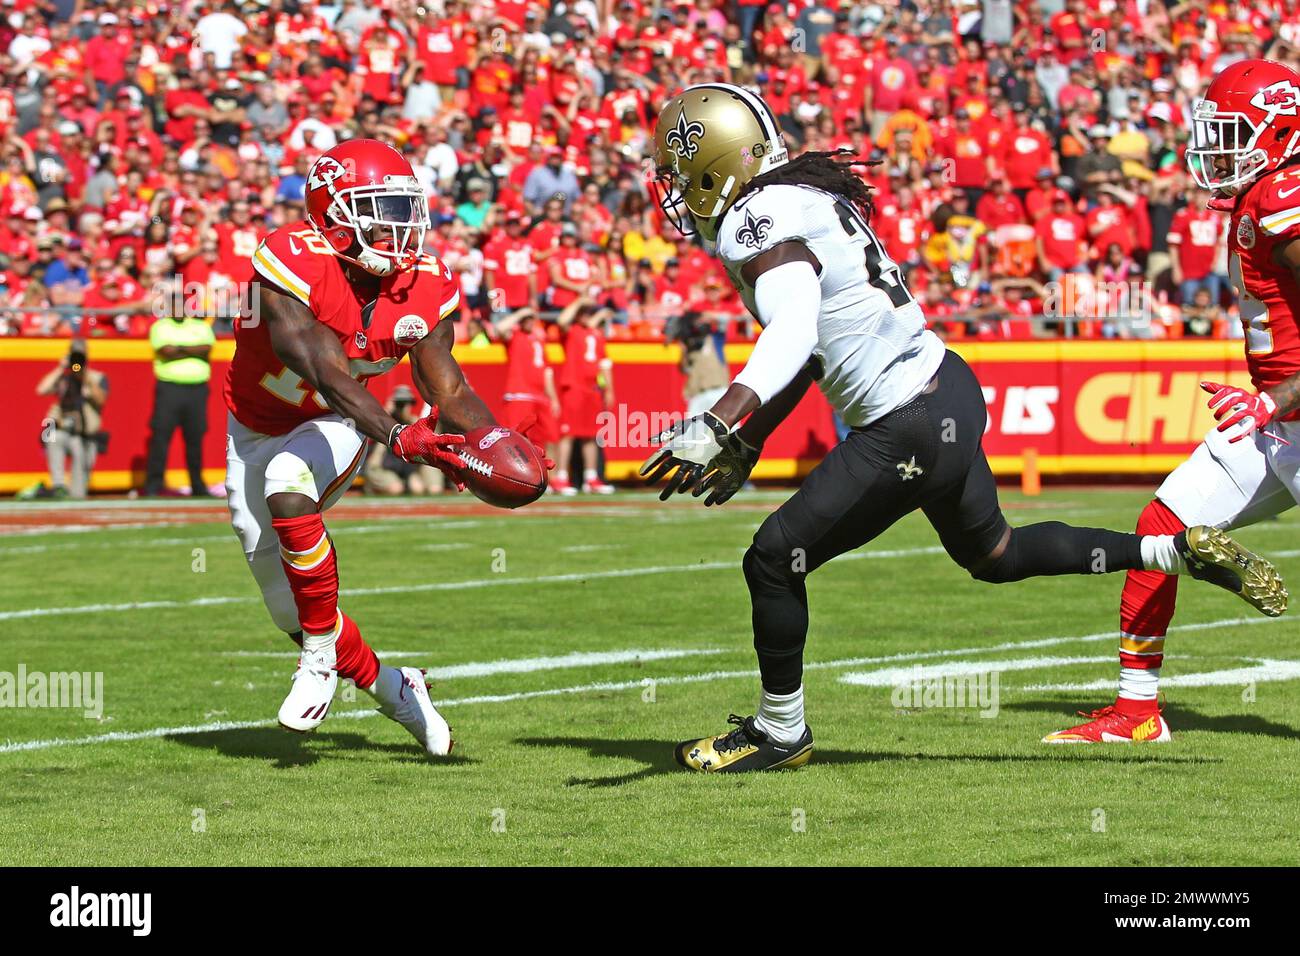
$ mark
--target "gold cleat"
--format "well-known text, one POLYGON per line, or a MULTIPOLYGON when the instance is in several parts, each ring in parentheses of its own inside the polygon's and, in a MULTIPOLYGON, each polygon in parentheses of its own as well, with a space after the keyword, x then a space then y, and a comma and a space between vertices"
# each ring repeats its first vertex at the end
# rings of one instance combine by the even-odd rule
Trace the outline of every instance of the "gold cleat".
POLYGON ((675 755, 678 763, 687 769, 711 773, 724 773, 797 768, 808 762, 812 754, 812 735, 808 726, 795 744, 776 744, 755 726, 753 716, 742 718, 733 714, 728 719, 735 729, 719 736, 682 742, 676 746, 675 755))
POLYGON ((1213 527, 1201 525, 1189 528, 1175 536, 1175 545, 1182 556, 1192 577, 1214 584, 1237 595, 1266 616, 1278 617, 1287 609, 1289 593, 1276 568, 1268 561, 1245 548, 1224 532, 1213 527))

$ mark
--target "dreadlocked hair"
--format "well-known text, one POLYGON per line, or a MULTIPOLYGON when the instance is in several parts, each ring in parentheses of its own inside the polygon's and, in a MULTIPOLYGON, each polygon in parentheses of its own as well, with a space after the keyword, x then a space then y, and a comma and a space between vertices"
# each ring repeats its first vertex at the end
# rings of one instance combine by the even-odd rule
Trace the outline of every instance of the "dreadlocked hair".
POLYGON ((752 178, 737 194, 737 201, 749 193, 766 186, 779 184, 811 186, 839 196, 858 209, 868 223, 875 210, 872 187, 867 184, 853 171, 853 167, 868 167, 879 165, 879 161, 860 160, 850 149, 840 149, 832 151, 809 151, 768 172, 752 178))

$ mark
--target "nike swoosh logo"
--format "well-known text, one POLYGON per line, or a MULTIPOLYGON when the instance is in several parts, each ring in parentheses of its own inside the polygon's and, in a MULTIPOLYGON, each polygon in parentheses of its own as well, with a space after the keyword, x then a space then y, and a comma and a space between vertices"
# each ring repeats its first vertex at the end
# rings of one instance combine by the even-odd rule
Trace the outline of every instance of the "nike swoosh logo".
POLYGON ((297 246, 292 237, 288 238, 288 243, 290 251, 295 256, 301 254, 301 249, 297 246))
POLYGON ((1300 185, 1297 185, 1288 190, 1279 190, 1277 194, 1279 199, 1285 199, 1300 190, 1300 185))

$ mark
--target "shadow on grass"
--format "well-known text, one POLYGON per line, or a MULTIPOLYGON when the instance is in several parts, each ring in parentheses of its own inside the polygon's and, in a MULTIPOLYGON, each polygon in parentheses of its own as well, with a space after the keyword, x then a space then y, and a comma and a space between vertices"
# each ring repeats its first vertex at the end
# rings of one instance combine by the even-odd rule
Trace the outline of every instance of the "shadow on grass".
MULTIPOLYGON (((640 769, 610 776, 572 777, 565 782, 567 786, 597 788, 622 786, 662 774, 687 772, 675 762, 672 742, 640 739, 628 740, 593 738, 541 737, 516 739, 515 744, 531 747, 551 747, 584 750, 591 757, 633 760, 644 764, 640 769)), ((996 765, 1006 763, 1058 763, 1065 757, 1064 748, 1045 748, 1043 752, 1030 754, 998 753, 991 754, 860 751, 816 749, 807 767, 880 763, 892 761, 955 762, 996 765)), ((1129 762, 1147 763, 1210 764, 1220 763, 1220 759, 1162 753, 1137 753, 1126 751, 1129 762)))
MULTIPOLYGON (((1165 707, 1162 713, 1169 723, 1176 740, 1178 731, 1206 731, 1220 733, 1253 734, 1300 740, 1300 728, 1272 721, 1256 715, 1244 714, 1232 714, 1217 716, 1206 715, 1181 705, 1165 707)), ((1079 723, 1087 718, 1078 716, 1089 712, 1074 708, 1058 699, 1043 699, 1002 703, 1001 710, 1048 712, 1059 714, 1062 719, 1059 726, 1053 726, 1051 730, 1061 729, 1074 718, 1073 723, 1079 723)))
POLYGON ((400 762, 436 765, 462 765, 476 763, 470 758, 454 754, 435 760, 422 754, 414 741, 399 743, 377 742, 357 733, 328 731, 311 734, 297 734, 280 728, 246 728, 168 736, 169 740, 186 746, 213 750, 230 757, 273 760, 276 770, 310 765, 335 753, 361 751, 387 753, 400 762))

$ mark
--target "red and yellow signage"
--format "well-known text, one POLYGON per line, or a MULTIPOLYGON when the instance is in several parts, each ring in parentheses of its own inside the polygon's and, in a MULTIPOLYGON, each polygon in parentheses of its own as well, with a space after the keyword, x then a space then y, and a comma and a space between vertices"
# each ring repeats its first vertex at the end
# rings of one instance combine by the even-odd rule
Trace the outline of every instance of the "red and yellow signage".
MULTIPOLYGON (((1040 471, 1058 475, 1165 474, 1183 460, 1213 423, 1198 382, 1204 379, 1249 385, 1241 343, 1216 341, 1131 342, 1034 342, 958 344, 954 348, 972 365, 983 386, 990 419, 983 443, 996 474, 1018 475, 1026 450, 1035 449, 1040 471)), ((92 340, 89 362, 109 375, 110 393, 103 426, 111 435, 108 452, 98 460, 93 488, 122 491, 142 483, 154 384, 148 342, 132 340, 92 340)), ((621 439, 606 447, 607 472, 612 479, 630 479, 648 452, 641 441, 647 424, 684 409, 678 347, 652 344, 610 344, 619 404, 611 431, 621 439)), ((38 433, 50 399, 35 396, 36 382, 66 354, 67 340, 0 339, 0 390, 4 398, 4 440, 0 447, 0 492, 12 492, 45 476, 45 461, 38 433)), ((763 478, 793 478, 807 473, 836 442, 830 410, 819 394, 812 393, 773 437, 755 474, 763 478)), ((225 411, 218 388, 234 347, 225 339, 215 347, 209 431, 205 441, 205 475, 211 483, 224 478, 225 411)), ((455 353, 473 386, 495 407, 499 406, 505 371, 502 347, 459 347, 455 353)), ((405 363, 369 386, 383 400, 398 383, 410 384, 409 366, 405 363)), ((169 461, 169 481, 186 484, 180 438, 175 438, 169 461)), ((749 345, 730 345, 726 354, 735 371, 748 359, 749 345)), ((559 346, 549 346, 553 362, 563 359, 559 346)))

